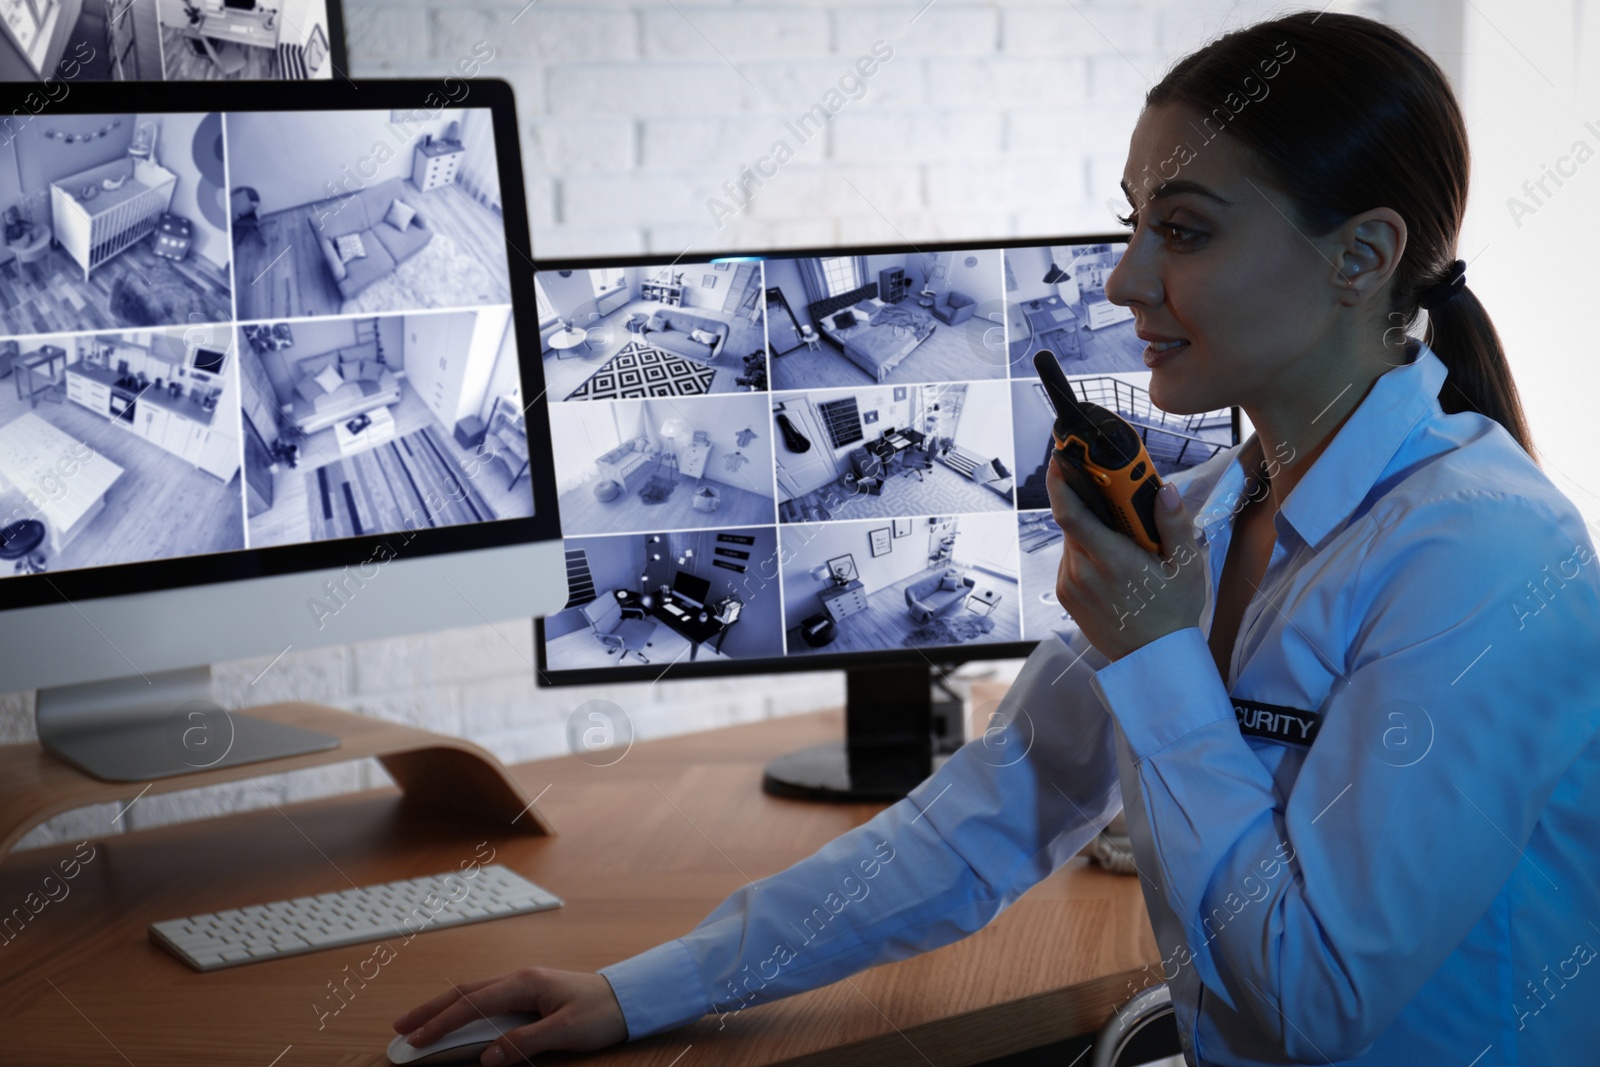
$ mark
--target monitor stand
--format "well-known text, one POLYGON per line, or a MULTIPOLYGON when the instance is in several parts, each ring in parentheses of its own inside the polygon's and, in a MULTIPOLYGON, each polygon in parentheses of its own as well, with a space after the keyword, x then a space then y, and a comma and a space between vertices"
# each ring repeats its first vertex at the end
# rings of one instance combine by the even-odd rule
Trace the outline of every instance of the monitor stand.
POLYGON ((137 692, 146 699, 132 702, 117 684, 103 691, 122 699, 115 709, 85 686, 42 691, 37 715, 42 743, 0 744, 0 861, 30 830, 56 815, 98 804, 116 804, 124 813, 145 795, 174 793, 369 758, 375 759, 399 788, 401 807, 431 816, 450 811, 505 832, 554 834, 553 826, 537 806, 537 797, 490 752, 465 739, 314 703, 289 702, 251 707, 249 715, 223 710, 202 695, 209 693, 204 670, 137 678, 137 692), (119 715, 123 704, 136 710, 119 715))
MULTIPOLYGON (((765 792, 786 798, 840 802, 869 802, 900 799, 935 771, 933 687, 943 688, 940 674, 929 663, 848 669, 846 673, 846 740, 804 748, 777 758, 766 766, 762 784, 765 792)), ((960 699, 951 694, 959 713, 960 699)), ((944 719, 959 722, 959 714, 944 719)))
POLYGON ((35 719, 40 745, 53 756, 100 780, 114 782, 147 781, 338 748, 338 736, 228 711, 213 702, 209 666, 38 690, 35 719))

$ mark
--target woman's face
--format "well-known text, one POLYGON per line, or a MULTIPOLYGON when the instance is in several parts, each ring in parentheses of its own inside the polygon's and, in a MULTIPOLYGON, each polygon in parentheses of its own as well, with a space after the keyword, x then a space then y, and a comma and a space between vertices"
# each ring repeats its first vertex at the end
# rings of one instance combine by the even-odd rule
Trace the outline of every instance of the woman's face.
POLYGON ((1128 249, 1107 280, 1107 299, 1133 309, 1137 334, 1148 343, 1143 356, 1152 373, 1150 392, 1154 404, 1171 413, 1190 414, 1238 404, 1250 409, 1271 408, 1277 398, 1320 389, 1319 373, 1333 369, 1317 358, 1319 342, 1335 327, 1338 253, 1306 236, 1290 221, 1288 200, 1268 183, 1253 153, 1224 131, 1209 141, 1203 115, 1185 105, 1171 104, 1147 108, 1135 126, 1123 179, 1134 223, 1128 249))

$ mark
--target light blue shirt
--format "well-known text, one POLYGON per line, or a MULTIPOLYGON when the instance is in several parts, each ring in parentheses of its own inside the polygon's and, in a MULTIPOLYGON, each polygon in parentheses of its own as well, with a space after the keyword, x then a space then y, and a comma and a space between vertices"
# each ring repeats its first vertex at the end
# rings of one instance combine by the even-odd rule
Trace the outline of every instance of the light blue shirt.
POLYGON ((1475 413, 1442 414, 1437 398, 1447 370, 1425 345, 1412 362, 1383 374, 1279 509, 1269 567, 1241 622, 1226 681, 1220 677, 1205 639, 1254 438, 1174 478, 1195 521, 1212 592, 1199 625, 1159 638, 1110 665, 1074 627, 1038 645, 1000 708, 1005 725, 966 745, 908 797, 785 871, 737 890, 687 935, 605 969, 634 1038, 830 983, 863 968, 936 948, 973 932, 1074 855, 1123 809, 1162 963, 1137 984, 1169 983, 1188 1064, 1310 1063, 1513 1067, 1567 1062, 1600 1048, 1600 565, 1580 515, 1497 423, 1475 413))

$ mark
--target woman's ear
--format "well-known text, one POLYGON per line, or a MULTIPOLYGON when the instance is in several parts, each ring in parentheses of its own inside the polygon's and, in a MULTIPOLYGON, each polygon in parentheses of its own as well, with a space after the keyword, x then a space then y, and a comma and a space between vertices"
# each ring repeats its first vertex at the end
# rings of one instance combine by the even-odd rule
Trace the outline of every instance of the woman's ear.
POLYGON ((1388 208, 1375 208, 1350 217, 1331 235, 1336 273, 1331 282, 1339 291, 1340 302, 1347 306, 1359 305, 1386 288, 1404 253, 1407 235, 1404 221, 1398 213, 1388 208))

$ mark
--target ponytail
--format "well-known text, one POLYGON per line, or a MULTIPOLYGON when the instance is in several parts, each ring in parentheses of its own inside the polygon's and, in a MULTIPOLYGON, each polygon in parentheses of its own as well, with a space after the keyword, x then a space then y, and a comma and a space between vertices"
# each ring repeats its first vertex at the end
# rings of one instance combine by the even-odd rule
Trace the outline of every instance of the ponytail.
POLYGON ((1496 331, 1483 305, 1468 288, 1463 287, 1457 294, 1428 311, 1428 324, 1424 340, 1449 370, 1439 396, 1444 412, 1476 411, 1498 422, 1537 464, 1538 458, 1528 428, 1518 392, 1496 331))

